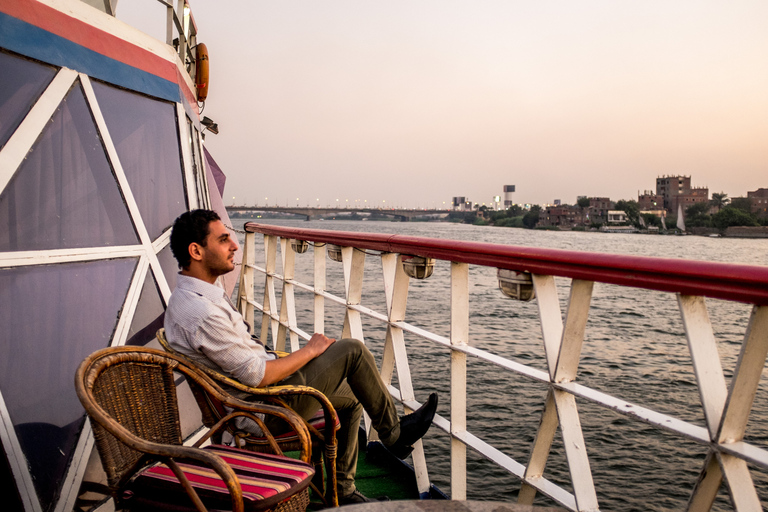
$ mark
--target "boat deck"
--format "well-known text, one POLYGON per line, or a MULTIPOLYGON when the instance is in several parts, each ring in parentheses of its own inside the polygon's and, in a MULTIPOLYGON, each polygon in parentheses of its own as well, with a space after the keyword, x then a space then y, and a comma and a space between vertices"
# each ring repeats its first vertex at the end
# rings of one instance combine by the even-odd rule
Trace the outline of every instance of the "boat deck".
MULTIPOLYGON (((410 500, 420 499, 413 468, 408 464, 395 458, 379 442, 371 442, 362 450, 363 442, 359 453, 356 480, 356 487, 364 495, 372 499, 386 497, 393 501, 410 500)), ((427 499, 448 499, 445 495, 432 485, 427 499)), ((318 500, 313 499, 308 510, 315 511, 323 509, 322 503, 318 500)))

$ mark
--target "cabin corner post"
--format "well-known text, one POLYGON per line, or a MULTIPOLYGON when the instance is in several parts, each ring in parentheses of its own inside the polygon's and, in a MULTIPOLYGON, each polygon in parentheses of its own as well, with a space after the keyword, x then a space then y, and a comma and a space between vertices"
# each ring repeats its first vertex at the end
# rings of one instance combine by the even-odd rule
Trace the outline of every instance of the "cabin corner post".
MULTIPOLYGON (((466 420, 467 362, 466 353, 456 350, 451 350, 451 420, 450 424, 451 438, 451 500, 465 500, 467 496, 466 446, 457 436, 465 433, 467 426, 466 420)), ((468 346, 469 330, 469 281, 468 264, 464 263, 451 262, 451 322, 450 341, 452 346, 459 347, 468 346)))

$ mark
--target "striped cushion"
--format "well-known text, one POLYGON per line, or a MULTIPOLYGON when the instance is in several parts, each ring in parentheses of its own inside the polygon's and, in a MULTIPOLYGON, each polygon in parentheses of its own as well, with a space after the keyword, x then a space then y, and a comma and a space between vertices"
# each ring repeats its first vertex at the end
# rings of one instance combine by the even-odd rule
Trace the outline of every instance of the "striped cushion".
MULTIPOLYGON (((231 447, 219 445, 214 445, 203 448, 217 454, 231 466, 237 475, 241 485, 246 509, 270 507, 306 488, 309 484, 314 473, 313 468, 301 461, 278 455, 255 453, 231 447)), ((163 465, 156 465, 142 471, 132 484, 131 489, 135 501, 154 503, 160 502, 182 504, 177 500, 192 504, 171 469, 163 465)), ((208 508, 231 509, 231 499, 225 483, 212 469, 195 462, 179 462, 179 465, 208 508)))

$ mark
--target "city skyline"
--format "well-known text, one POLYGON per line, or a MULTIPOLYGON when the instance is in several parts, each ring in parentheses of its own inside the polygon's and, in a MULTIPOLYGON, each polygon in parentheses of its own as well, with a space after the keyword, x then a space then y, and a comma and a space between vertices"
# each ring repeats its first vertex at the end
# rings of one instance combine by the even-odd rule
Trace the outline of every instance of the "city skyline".
MULTIPOLYGON (((515 203, 572 203, 581 195, 633 200, 661 175, 692 175, 697 185, 735 197, 766 185, 768 161, 768 35, 761 23, 768 17, 768 5, 754 0, 733 5, 710 1, 646 2, 631 4, 604 1, 566 2, 368 2, 258 2, 197 0, 190 5, 198 21, 200 41, 207 44, 211 58, 210 94, 203 114, 218 122, 220 134, 207 136, 205 143, 228 177, 225 203, 233 196, 254 203, 265 197, 318 199, 323 204, 351 198, 408 203, 441 203, 458 194, 486 204, 503 184, 516 183, 515 203)), ((117 16, 139 25, 135 17, 158 24, 163 38, 164 6, 150 0, 158 9, 131 13, 132 4, 120 3, 117 16)))

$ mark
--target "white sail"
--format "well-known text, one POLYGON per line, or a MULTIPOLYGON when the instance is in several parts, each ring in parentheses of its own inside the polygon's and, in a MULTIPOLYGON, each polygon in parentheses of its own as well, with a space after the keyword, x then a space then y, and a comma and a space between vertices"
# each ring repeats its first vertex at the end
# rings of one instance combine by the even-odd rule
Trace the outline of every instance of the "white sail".
POLYGON ((683 233, 686 230, 684 220, 682 208, 682 205, 679 204, 678 207, 677 224, 677 228, 681 230, 683 233))
POLYGON ((661 217, 661 221, 663 229, 664 229, 666 232, 667 228, 665 221, 665 217, 663 214, 661 217))

